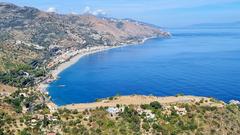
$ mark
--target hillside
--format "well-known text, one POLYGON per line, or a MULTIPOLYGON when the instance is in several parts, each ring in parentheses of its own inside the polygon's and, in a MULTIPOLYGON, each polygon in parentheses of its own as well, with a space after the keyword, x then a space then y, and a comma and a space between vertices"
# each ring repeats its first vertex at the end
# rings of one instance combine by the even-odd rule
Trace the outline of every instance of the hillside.
POLYGON ((151 37, 165 37, 169 36, 169 33, 165 32, 158 28, 145 24, 128 20, 121 20, 109 18, 101 18, 89 14, 81 15, 66 15, 41 11, 35 8, 29 7, 20 7, 13 4, 5 3, 0 3, 0 53, 0 82, 11 85, 21 87, 34 85, 34 79, 45 75, 49 69, 54 68, 56 64, 49 66, 54 58, 70 51, 73 52, 85 48, 90 48, 96 46, 116 46, 124 44, 137 43, 142 41, 143 39, 151 37))
MULTIPOLYGON (((48 134, 71 135, 102 135, 100 134, 109 135, 127 135, 143 134, 154 135, 171 135, 175 134, 184 135, 221 135, 225 134, 234 135, 240 134, 240 106, 233 104, 226 104, 211 98, 189 96, 163 97, 143 96, 115 97, 111 97, 98 102, 105 102, 105 105, 94 108, 85 109, 83 110, 67 109, 63 107, 59 108, 54 107, 49 101, 49 97, 33 89, 19 89, 8 96, 2 97, 0 95, 0 134, 3 135, 7 134, 10 135, 16 134, 25 135, 44 135, 48 134), (145 100, 138 104, 125 104, 124 102, 115 104, 117 102, 127 98, 131 98, 127 100, 139 100, 139 98, 144 98, 145 100), (112 106, 105 106, 106 104, 110 104, 112 103, 116 105, 112 106), (172 101, 167 99, 175 99, 172 101)), ((74 106, 69 106, 70 108, 74 108, 74 106)))

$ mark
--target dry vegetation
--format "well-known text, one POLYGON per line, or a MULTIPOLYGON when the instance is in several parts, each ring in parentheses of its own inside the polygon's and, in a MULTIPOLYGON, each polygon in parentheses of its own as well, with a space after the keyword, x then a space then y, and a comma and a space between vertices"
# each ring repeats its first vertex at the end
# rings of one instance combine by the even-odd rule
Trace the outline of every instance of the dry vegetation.
POLYGON ((86 134, 124 134, 157 134, 162 135, 183 134, 210 135, 214 134, 218 135, 227 134, 236 135, 240 133, 240 107, 237 105, 223 104, 219 101, 207 98, 195 102, 165 103, 162 104, 157 101, 153 101, 147 104, 135 105, 123 105, 117 104, 113 107, 98 107, 94 109, 87 109, 83 111, 78 111, 73 109, 69 110, 64 108, 60 108, 57 110, 53 110, 47 106, 48 98, 46 95, 38 93, 33 89, 22 89, 16 91, 10 95, 1 100, 0 109, 0 134, 18 134, 23 135, 34 134, 32 135, 46 134, 52 132, 59 134, 69 135, 86 134))

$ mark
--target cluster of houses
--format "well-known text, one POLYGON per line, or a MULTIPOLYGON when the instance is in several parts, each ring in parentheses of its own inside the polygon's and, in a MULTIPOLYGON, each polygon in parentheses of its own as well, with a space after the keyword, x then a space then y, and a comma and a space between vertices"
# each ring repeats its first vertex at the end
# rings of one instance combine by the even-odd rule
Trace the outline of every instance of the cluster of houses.
MULTIPOLYGON (((186 115, 187 113, 186 107, 185 109, 184 107, 172 106, 174 107, 166 105, 164 106, 163 107, 163 112, 168 115, 170 115, 174 109, 174 112, 175 110, 177 114, 183 116, 181 115, 186 115)), ((115 117, 119 115, 120 113, 124 112, 124 107, 110 107, 105 110, 112 116, 110 117, 115 117)), ((150 110, 139 108, 137 108, 137 111, 139 115, 143 115, 148 119, 155 119, 155 117, 156 117, 154 113, 153 114, 151 110, 150 110)))
POLYGON ((88 47, 80 49, 78 49, 74 47, 71 48, 69 49, 70 48, 66 49, 59 49, 55 52, 56 56, 52 58, 52 60, 47 66, 48 69, 50 69, 61 63, 62 63, 68 60, 72 57, 77 55, 78 54, 83 54, 88 53, 92 51, 96 51, 100 48, 98 47, 88 47))
POLYGON ((105 110, 110 114, 111 114, 112 117, 116 116, 124 111, 124 107, 110 107, 105 110))
POLYGON ((143 115, 145 115, 147 119, 150 119, 148 120, 153 119, 155 118, 155 114, 153 114, 151 110, 139 109, 141 108, 137 109, 138 114, 143 115))
POLYGON ((29 47, 33 47, 38 50, 42 50, 46 48, 45 47, 37 45, 38 44, 29 43, 23 42, 25 41, 16 40, 15 44, 18 45, 25 45, 29 47))
POLYGON ((59 49, 54 53, 57 54, 55 57, 54 56, 52 60, 47 66, 47 68, 50 69, 54 67, 58 64, 62 63, 68 60, 72 57, 78 54, 79 52, 80 51, 76 49, 78 48, 73 48, 69 49, 65 50, 67 49, 59 49))
POLYGON ((178 115, 186 115, 187 114, 187 110, 185 108, 181 108, 176 106, 173 106, 174 109, 178 115))
MULTIPOLYGON (((126 108, 122 107, 110 107, 105 110, 113 117, 116 117, 117 116, 121 113, 125 111, 123 110, 126 108)), ((139 108, 138 107, 137 111, 139 115, 143 115, 144 114, 145 115, 147 119, 154 119, 155 118, 155 114, 153 114, 151 110, 146 110, 139 108)))
POLYGON ((169 115, 173 112, 171 111, 175 111, 177 113, 175 114, 182 115, 186 115, 187 113, 187 112, 186 108, 182 107, 174 106, 173 107, 169 105, 164 105, 163 108, 164 112, 163 110, 163 113, 169 115))

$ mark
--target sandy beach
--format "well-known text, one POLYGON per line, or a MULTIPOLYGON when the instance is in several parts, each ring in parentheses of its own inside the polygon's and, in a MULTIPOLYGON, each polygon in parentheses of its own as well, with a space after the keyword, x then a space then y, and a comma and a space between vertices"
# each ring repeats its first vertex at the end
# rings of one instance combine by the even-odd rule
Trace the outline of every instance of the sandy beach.
MULTIPOLYGON (((203 99, 205 100, 209 100, 211 99, 206 97, 188 96, 177 96, 179 97, 173 96, 162 97, 152 96, 134 95, 130 95, 132 96, 120 96, 113 100, 108 100, 108 99, 100 101, 100 102, 87 103, 75 104, 66 105, 59 108, 76 109, 80 111, 84 111, 86 109, 93 109, 99 107, 114 107, 118 104, 125 105, 135 105, 148 104, 154 101, 157 101, 162 104, 179 103, 193 103, 198 102, 203 99)), ((215 103, 217 104, 207 104, 209 105, 213 105, 219 107, 223 106, 222 105, 220 102, 219 104, 215 103)))
POLYGON ((48 74, 53 74, 51 75, 55 78, 59 77, 58 76, 61 72, 77 62, 81 58, 84 56, 95 53, 103 51, 114 48, 116 48, 115 46, 113 47, 104 46, 101 46, 97 47, 92 47, 86 50, 79 50, 78 54, 73 57, 67 61, 63 63, 58 66, 57 67, 57 68, 49 72, 51 73, 48 74))

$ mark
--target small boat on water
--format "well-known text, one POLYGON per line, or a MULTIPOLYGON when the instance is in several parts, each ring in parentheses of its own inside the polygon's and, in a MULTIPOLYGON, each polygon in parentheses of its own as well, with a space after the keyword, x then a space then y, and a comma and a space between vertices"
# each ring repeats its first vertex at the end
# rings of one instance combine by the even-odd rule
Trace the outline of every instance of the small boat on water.
POLYGON ((67 85, 58 85, 58 87, 65 87, 67 85))

